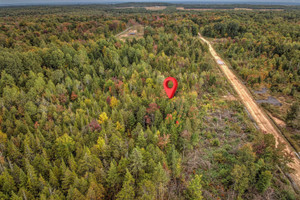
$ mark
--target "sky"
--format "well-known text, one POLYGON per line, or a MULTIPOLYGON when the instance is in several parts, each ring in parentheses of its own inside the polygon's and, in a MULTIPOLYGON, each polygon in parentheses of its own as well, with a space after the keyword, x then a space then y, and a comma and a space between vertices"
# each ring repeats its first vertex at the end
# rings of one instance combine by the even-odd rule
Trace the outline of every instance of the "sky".
MULTIPOLYGON (((133 2, 169 2, 180 3, 184 3, 187 1, 181 0, 0 0, 0 6, 3 5, 23 5, 44 4, 62 4, 67 3, 65 4, 80 3, 112 3, 133 2)), ((188 0, 189 2, 202 3, 249 3, 270 4, 285 4, 283 3, 292 4, 296 4, 300 5, 300 0, 188 0)))

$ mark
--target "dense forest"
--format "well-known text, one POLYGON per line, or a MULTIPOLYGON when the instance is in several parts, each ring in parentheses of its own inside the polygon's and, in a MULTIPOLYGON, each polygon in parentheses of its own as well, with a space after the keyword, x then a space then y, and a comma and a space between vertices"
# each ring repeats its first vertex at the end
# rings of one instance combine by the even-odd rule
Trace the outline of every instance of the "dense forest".
MULTIPOLYGON (((228 100, 225 96, 235 94, 208 52, 208 47, 197 37, 200 30, 205 36, 228 38, 225 43, 217 45, 230 62, 235 70, 253 86, 257 83, 268 83, 273 91, 287 95, 296 103, 299 98, 299 15, 299 11, 266 13, 240 11, 182 12, 165 11, 140 13, 140 9, 125 10, 87 6, 70 6, 66 7, 36 7, 0 8, 0 130, 0 199, 22 200, 27 199, 79 200, 124 199, 198 199, 299 199, 285 174, 293 172, 288 166, 292 156, 283 151, 283 144, 276 145, 273 135, 261 133, 255 126, 241 103, 236 100, 228 100), (115 35, 134 25, 144 26, 144 37, 122 40, 115 35), (163 88, 163 80, 170 76, 175 77, 179 84, 175 97, 169 100, 163 88), (239 55, 245 62, 242 66, 239 60, 239 55), (260 42, 263 36, 265 43, 260 42)), ((295 103, 286 119, 291 121, 291 126, 298 125, 299 108, 295 103)))

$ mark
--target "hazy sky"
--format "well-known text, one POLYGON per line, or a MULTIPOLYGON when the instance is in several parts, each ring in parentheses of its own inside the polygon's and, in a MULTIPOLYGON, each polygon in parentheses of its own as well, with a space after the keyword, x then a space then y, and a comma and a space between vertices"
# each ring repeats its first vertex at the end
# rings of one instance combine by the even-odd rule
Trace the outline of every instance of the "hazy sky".
MULTIPOLYGON (((9 4, 14 5, 38 4, 45 4, 66 3, 80 3, 78 2, 85 3, 104 3, 125 2, 178 2, 183 3, 187 1, 181 0, 0 0, 0 5, 5 5, 9 4)), ((190 2, 209 3, 218 2, 218 3, 222 2, 226 3, 231 2, 239 3, 243 3, 248 2, 246 3, 252 2, 267 3, 267 4, 279 2, 282 3, 291 3, 300 4, 300 0, 197 0, 186 0, 190 2)))

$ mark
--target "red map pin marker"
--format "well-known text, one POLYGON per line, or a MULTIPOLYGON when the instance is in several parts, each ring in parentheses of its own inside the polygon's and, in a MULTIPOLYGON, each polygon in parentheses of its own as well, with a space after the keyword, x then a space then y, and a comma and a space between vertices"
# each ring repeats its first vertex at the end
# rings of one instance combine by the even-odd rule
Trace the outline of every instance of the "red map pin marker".
POLYGON ((176 79, 172 77, 169 77, 165 79, 163 83, 163 85, 168 97, 169 97, 169 99, 173 98, 174 95, 176 91, 178 84, 177 80, 176 79), (173 84, 173 87, 171 88, 168 87, 168 83, 170 80, 173 84))

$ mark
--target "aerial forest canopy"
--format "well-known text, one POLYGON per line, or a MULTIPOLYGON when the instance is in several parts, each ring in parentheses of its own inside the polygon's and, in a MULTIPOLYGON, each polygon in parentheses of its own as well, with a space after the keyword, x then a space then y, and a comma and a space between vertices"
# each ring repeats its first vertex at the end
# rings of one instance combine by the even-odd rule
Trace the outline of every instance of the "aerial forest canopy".
MULTIPOLYGON (((273 135, 261 133, 255 126, 241 103, 235 99, 228 99, 229 94, 233 96, 234 92, 219 70, 208 51, 208 46, 198 38, 199 31, 206 37, 225 38, 224 42, 215 44, 239 75, 254 87, 264 82, 272 91, 289 96, 291 103, 299 101, 300 50, 299 39, 299 11, 253 11, 236 11, 180 12, 168 7, 165 11, 150 12, 142 8, 124 9, 96 6, 72 6, 68 7, 36 7, 0 8, 0 199, 18 200, 25 199, 57 200, 146 199, 267 199, 299 199, 285 174, 292 172, 288 165, 292 156, 287 155, 282 144, 276 145, 273 135), (163 88, 164 79, 171 76, 180 82, 175 97, 169 101, 163 88), (139 27, 138 31, 127 38, 118 35, 130 27, 139 27)), ((295 104, 286 116, 291 127, 299 127, 299 105, 295 104)))

